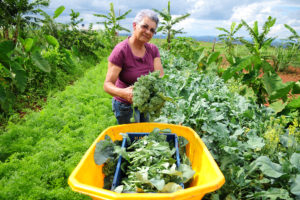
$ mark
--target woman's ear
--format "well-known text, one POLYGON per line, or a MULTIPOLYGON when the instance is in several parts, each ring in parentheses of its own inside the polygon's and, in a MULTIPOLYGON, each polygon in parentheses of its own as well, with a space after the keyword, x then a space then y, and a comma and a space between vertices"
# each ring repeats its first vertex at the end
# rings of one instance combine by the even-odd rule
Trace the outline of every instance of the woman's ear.
POLYGON ((133 30, 135 30, 137 25, 137 23, 135 22, 133 22, 133 30))

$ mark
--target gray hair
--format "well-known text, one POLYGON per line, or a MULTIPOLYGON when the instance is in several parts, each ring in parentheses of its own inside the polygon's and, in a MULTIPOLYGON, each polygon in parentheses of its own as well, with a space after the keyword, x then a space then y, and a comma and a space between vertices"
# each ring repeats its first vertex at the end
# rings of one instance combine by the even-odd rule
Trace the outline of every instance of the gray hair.
POLYGON ((143 19, 144 17, 148 17, 156 23, 156 27, 157 25, 158 27, 159 19, 156 12, 153 11, 148 9, 144 9, 146 10, 140 10, 142 11, 138 12, 133 22, 138 23, 140 23, 143 19))

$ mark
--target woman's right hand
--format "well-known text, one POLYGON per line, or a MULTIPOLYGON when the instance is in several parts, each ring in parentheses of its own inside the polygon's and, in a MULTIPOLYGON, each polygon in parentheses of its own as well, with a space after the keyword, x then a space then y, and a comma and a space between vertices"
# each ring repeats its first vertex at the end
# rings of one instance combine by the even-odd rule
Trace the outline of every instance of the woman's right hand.
POLYGON ((133 100, 133 86, 128 87, 123 89, 124 94, 122 98, 123 98, 128 101, 128 102, 133 103, 132 98, 133 100))

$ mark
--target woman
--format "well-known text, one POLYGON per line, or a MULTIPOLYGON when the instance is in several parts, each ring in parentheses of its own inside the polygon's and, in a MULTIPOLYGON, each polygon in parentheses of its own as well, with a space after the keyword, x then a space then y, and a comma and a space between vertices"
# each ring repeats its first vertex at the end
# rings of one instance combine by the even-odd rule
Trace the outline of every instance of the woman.
MULTIPOLYGON (((160 77, 164 74, 159 52, 157 47, 153 44, 148 43, 155 33, 159 21, 156 13, 151 10, 141 10, 136 16, 133 23, 133 34, 125 40, 116 45, 108 59, 108 69, 105 82, 104 83, 104 90, 108 93, 113 96, 112 106, 115 115, 119 124, 123 124, 130 123, 130 119, 132 116, 133 111, 131 107, 133 95, 133 85, 141 75, 145 75, 156 70, 160 70, 160 77)), ((135 122, 145 122, 149 121, 149 116, 141 113, 135 108, 135 122)))

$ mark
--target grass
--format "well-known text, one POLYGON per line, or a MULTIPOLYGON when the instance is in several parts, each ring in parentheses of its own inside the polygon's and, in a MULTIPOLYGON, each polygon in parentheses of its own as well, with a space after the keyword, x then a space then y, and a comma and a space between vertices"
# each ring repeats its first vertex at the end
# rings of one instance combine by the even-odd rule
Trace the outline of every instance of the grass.
POLYGON ((16 124, 9 123, 6 131, 0 134, 0 199, 73 199, 90 199, 87 197, 71 191, 67 183, 68 177, 78 163, 85 152, 95 139, 105 128, 116 124, 115 118, 111 110, 111 97, 102 90, 104 80, 106 75, 107 63, 107 58, 96 66, 88 70, 83 77, 74 83, 74 85, 67 86, 65 90, 57 93, 49 98, 43 109, 39 112, 32 112, 26 115, 25 118, 16 124))

